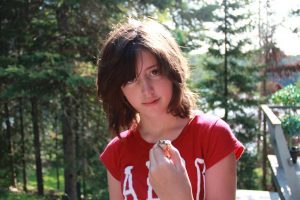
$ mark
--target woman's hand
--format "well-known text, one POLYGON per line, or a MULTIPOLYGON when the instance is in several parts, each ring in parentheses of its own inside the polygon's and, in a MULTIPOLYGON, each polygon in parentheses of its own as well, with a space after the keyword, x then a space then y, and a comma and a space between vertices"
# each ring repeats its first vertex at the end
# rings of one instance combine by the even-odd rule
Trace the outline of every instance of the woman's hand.
POLYGON ((179 152, 174 146, 170 145, 167 150, 169 156, 166 156, 166 153, 156 143, 149 153, 150 162, 149 171, 149 179, 152 187, 155 192, 161 200, 170 200, 168 199, 177 200, 192 200, 193 198, 191 186, 186 169, 182 160, 179 152))

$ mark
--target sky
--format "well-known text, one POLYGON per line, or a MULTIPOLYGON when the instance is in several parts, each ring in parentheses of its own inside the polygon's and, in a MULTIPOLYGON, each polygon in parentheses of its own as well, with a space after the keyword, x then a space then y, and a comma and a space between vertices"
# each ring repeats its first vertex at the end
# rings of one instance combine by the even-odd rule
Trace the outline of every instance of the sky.
MULTIPOLYGON (((289 15, 289 12, 293 9, 300 8, 300 1, 298 0, 270 0, 271 4, 271 7, 274 13, 274 19, 273 17, 274 22, 280 24, 275 31, 274 38, 275 41, 277 45, 285 54, 290 55, 300 55, 300 33, 296 34, 292 32, 292 29, 296 27, 300 27, 300 17, 293 17, 289 15)), ((264 2, 264 0, 260 1, 264 2)))
MULTIPOLYGON (((293 56, 296 55, 300 55, 300 32, 297 34, 291 31, 297 27, 300 29, 300 16, 291 16, 290 13, 292 9, 300 9, 300 0, 269 0, 271 6, 271 10, 273 13, 271 18, 269 17, 270 24, 277 24, 275 31, 273 40, 280 49, 287 55, 293 56)), ((253 4, 250 8, 253 15, 253 19, 257 25, 258 23, 258 15, 259 1, 261 2, 261 13, 262 21, 266 21, 266 13, 264 7, 267 0, 257 0, 253 0, 253 4)), ((252 40, 252 45, 246 48, 247 50, 252 49, 259 49, 258 28, 256 28, 250 33, 245 34, 252 40)), ((192 51, 191 54, 201 54, 207 52, 208 45, 204 42, 202 48, 192 51)), ((209 23, 206 23, 208 30, 209 35, 214 35, 215 38, 219 38, 218 37, 215 32, 213 27, 210 27, 209 23)), ((207 0, 207 2, 214 1, 212 0, 207 0)))

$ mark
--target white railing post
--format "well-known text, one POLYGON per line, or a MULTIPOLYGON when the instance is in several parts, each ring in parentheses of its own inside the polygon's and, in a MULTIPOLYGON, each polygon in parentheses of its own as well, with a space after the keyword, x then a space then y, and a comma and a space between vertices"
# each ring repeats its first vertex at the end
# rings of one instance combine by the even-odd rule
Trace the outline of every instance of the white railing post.
POLYGON ((285 137, 281 126, 281 122, 277 117, 267 105, 261 105, 261 107, 263 111, 265 116, 267 117, 268 131, 270 134, 273 147, 278 161, 279 167, 283 169, 285 176, 286 179, 291 191, 291 198, 289 199, 300 199, 300 180, 297 176, 295 165, 290 161, 291 157, 285 137))

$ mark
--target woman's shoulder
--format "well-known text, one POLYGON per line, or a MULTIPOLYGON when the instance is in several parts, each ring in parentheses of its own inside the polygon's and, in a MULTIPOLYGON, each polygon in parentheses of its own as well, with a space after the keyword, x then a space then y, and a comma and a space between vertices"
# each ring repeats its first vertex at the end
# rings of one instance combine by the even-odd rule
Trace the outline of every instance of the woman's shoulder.
POLYGON ((132 131, 131 130, 127 130, 122 132, 119 134, 119 138, 118 136, 116 136, 111 139, 107 145, 108 146, 118 146, 130 139, 131 135, 132 135, 132 131))
POLYGON ((116 136, 110 140, 100 155, 100 160, 104 160, 107 158, 113 157, 118 154, 118 152, 122 151, 122 150, 126 149, 125 145, 130 137, 132 135, 130 130, 127 130, 120 133, 120 137, 116 136))
POLYGON ((227 134, 232 134, 232 132, 230 126, 223 120, 219 117, 215 115, 198 111, 198 113, 194 115, 193 119, 192 120, 189 125, 189 130, 200 137, 204 137, 209 136, 216 134, 220 135, 227 134))
POLYGON ((215 115, 209 113, 205 113, 201 111, 197 110, 198 111, 193 111, 193 116, 192 123, 190 123, 194 125, 209 126, 222 126, 228 124, 219 117, 215 115))

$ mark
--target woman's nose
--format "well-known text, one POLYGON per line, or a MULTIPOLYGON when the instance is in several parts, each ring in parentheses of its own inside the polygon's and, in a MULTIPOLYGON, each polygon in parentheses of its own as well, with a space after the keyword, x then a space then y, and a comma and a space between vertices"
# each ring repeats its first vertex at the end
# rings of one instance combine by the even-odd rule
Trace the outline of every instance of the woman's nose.
POLYGON ((153 91, 153 86, 151 82, 152 81, 146 78, 144 78, 141 82, 141 91, 143 95, 148 96, 152 95, 154 90, 153 91))

